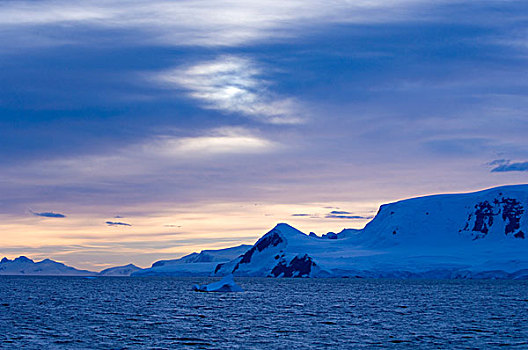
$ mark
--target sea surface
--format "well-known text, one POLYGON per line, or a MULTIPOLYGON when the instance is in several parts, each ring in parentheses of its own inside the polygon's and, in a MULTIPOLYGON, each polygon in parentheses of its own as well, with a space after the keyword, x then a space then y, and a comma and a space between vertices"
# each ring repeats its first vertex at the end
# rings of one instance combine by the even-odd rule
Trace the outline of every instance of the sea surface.
POLYGON ((528 281, 451 280, 446 281, 405 280, 317 279, 286 279, 240 278, 236 279, 246 292, 221 294, 192 292, 192 284, 214 281, 206 278, 98 278, 91 279, 72 277, 0 277, 0 348, 6 349, 286 349, 407 348, 510 348, 528 349, 528 281))

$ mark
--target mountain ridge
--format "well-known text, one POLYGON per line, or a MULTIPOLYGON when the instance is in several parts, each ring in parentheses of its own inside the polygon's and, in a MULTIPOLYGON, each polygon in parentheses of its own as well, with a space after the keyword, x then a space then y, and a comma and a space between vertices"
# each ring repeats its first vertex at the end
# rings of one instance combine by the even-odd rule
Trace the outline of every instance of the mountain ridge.
POLYGON ((155 261, 150 268, 141 269, 133 265, 113 267, 98 273, 74 268, 46 259, 37 263, 24 256, 11 260, 4 258, 0 261, 0 274, 42 275, 47 274, 113 276, 221 276, 232 273, 241 276, 282 277, 344 277, 399 278, 528 278, 528 184, 501 186, 468 193, 440 194, 410 198, 381 205, 375 217, 362 229, 344 229, 338 233, 330 232, 320 237, 312 233, 308 235, 285 223, 280 223, 261 237, 254 245, 244 245, 216 250, 204 250, 199 253, 192 253, 179 259, 155 261), (30 270, 6 267, 14 262, 30 270), (51 267, 47 272, 41 267, 51 267))
POLYGON ((477 278, 481 276, 511 277, 517 273, 524 275, 523 270, 528 269, 528 241, 525 234, 528 230, 528 218, 525 210, 528 206, 528 185, 509 185, 465 194, 445 194, 413 198, 382 205, 377 214, 362 230, 341 231, 347 235, 326 235, 326 239, 312 235, 291 235, 291 227, 278 225, 261 238, 246 255, 216 268, 215 274, 220 275, 232 273, 244 276, 295 277, 397 277, 477 278), (270 235, 278 237, 263 250, 258 247, 270 235))

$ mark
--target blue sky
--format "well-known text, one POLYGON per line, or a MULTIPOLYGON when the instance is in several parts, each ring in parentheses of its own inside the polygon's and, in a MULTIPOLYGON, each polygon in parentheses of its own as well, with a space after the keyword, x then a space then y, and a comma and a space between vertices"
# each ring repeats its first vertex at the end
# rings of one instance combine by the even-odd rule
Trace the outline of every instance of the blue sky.
POLYGON ((0 243, 0 255, 50 257, 82 267, 95 268, 131 261, 144 266, 158 258, 170 258, 198 249, 230 246, 235 242, 251 243, 277 222, 287 221, 308 232, 336 231, 346 227, 362 227, 381 203, 423 194, 469 191, 502 184, 525 183, 528 175, 528 85, 528 4, 523 1, 464 2, 460 1, 224 1, 16 1, 0 3, 0 162, 0 210, 4 237, 0 243), (331 215, 331 211, 347 211, 348 215, 331 215))

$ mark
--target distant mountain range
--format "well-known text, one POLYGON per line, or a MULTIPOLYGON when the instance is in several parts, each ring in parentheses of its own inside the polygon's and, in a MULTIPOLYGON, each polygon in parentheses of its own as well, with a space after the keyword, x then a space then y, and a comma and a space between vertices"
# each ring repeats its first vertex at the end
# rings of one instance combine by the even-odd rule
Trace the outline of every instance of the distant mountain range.
POLYGON ((84 270, 79 270, 61 263, 48 259, 43 260, 39 262, 36 262, 24 256, 21 256, 13 260, 11 260, 4 258, 0 261, 0 275, 7 275, 46 276, 54 275, 67 276, 92 276, 97 274, 93 272, 84 270))
POLYGON ((374 278, 489 278, 528 279, 528 185, 516 185, 500 187, 473 193, 428 196, 405 200, 381 206, 375 218, 362 230, 346 229, 336 234, 332 233, 321 236, 307 235, 286 224, 280 224, 267 233, 252 246, 245 245, 219 250, 206 250, 188 255, 180 259, 159 261, 147 269, 141 269, 133 265, 108 269, 100 273, 78 270, 47 259, 37 263, 23 256, 12 261, 4 258, 0 263, 0 274, 44 275, 159 276, 223 276, 232 273, 237 276, 292 277, 351 277, 374 278))
POLYGON ((107 277, 150 276, 210 276, 218 264, 228 262, 245 253, 252 246, 248 245, 241 245, 235 247, 217 250, 204 250, 199 253, 193 253, 178 259, 157 261, 149 268, 142 269, 132 264, 108 268, 99 272, 95 272, 83 270, 79 270, 61 263, 48 259, 39 262, 35 262, 25 256, 21 256, 13 260, 3 258, 0 262, 0 275, 41 276, 103 276, 107 277))

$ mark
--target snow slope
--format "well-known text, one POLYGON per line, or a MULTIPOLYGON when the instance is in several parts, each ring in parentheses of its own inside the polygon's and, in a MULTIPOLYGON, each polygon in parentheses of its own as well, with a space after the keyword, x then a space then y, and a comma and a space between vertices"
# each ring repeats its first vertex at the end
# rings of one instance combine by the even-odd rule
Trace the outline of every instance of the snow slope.
POLYGON ((240 256, 246 252, 252 246, 246 245, 217 250, 204 250, 199 253, 193 253, 179 259, 171 260, 162 260, 154 263, 151 268, 144 269, 133 273, 132 276, 136 277, 139 276, 208 276, 212 274, 219 263, 227 262, 240 256))
POLYGON ((4 258, 0 261, 0 275, 20 275, 33 276, 37 275, 44 276, 91 276, 96 275, 96 273, 84 270, 80 270, 70 267, 58 262, 48 259, 43 260, 39 262, 36 262, 24 256, 21 256, 13 260, 11 260, 4 258))
POLYGON ((227 263, 220 264, 215 270, 216 275, 234 274, 246 276, 301 277, 328 277, 351 276, 365 277, 472 278, 525 278, 528 274, 528 218, 526 210, 528 206, 528 185, 517 185, 500 187, 473 193, 429 196, 405 200, 381 206, 377 216, 362 230, 345 230, 336 235, 323 238, 305 234, 286 224, 279 224, 264 236, 242 256, 227 263))
POLYGON ((103 270, 99 272, 99 276, 125 277, 129 276, 133 273, 142 270, 142 269, 132 264, 127 264, 129 265, 113 267, 103 270))

